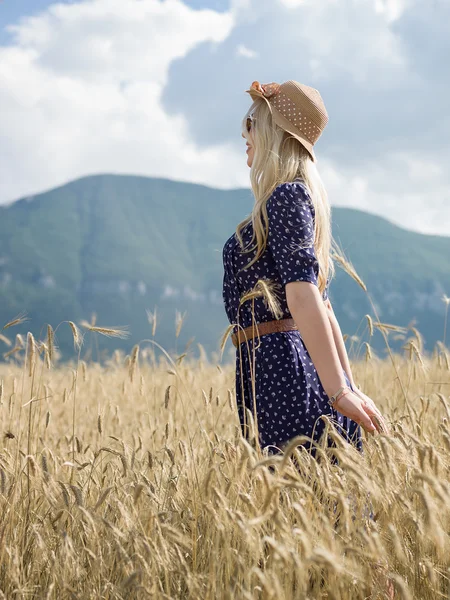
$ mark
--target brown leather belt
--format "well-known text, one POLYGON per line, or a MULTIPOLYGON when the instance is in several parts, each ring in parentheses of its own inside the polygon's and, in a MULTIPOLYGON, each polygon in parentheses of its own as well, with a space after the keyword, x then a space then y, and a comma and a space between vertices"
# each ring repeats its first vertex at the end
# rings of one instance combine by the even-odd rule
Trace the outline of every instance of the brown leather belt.
POLYGON ((231 335, 231 338, 234 345, 236 347, 243 342, 252 338, 276 332, 298 330, 298 329, 293 318, 284 318, 286 319, 273 320, 255 324, 246 328, 238 330, 238 332, 231 335))

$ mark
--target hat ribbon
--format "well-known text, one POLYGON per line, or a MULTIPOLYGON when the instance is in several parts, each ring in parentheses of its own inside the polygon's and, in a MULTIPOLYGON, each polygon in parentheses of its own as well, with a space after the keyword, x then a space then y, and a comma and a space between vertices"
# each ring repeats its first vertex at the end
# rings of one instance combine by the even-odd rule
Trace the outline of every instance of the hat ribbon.
POLYGON ((277 94, 281 85, 277 83, 260 84, 258 81, 254 81, 251 85, 250 89, 258 94, 258 95, 267 99, 277 94))

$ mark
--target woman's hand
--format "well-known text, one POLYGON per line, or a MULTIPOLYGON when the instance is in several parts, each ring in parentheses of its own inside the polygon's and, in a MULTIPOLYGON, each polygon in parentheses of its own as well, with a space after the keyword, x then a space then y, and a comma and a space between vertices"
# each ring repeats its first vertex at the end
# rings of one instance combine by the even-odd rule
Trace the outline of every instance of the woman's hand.
MULTIPOLYGON (((355 393, 362 398, 362 399, 366 404, 373 412, 369 413, 369 414, 374 416, 374 418, 379 420, 384 430, 383 432, 389 434, 390 432, 389 428, 384 418, 375 404, 374 401, 360 390, 356 389, 355 393)), ((353 386, 354 390, 357 386, 353 386)))
POLYGON ((350 391, 343 396, 335 403, 334 407, 337 411, 351 419, 362 426, 365 431, 373 434, 376 430, 380 433, 389 433, 389 429, 383 417, 373 401, 359 390, 356 392, 350 391))

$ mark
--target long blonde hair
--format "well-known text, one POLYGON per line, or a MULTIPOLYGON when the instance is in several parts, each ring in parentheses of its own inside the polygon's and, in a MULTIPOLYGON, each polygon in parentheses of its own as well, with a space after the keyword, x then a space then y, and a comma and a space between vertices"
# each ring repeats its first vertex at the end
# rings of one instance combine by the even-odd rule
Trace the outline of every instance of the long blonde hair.
POLYGON ((315 212, 314 243, 315 252, 319 263, 318 287, 322 295, 328 281, 335 273, 334 265, 330 255, 332 242, 331 219, 331 211, 325 188, 315 164, 307 151, 300 142, 273 122, 270 110, 264 99, 257 99, 250 107, 242 122, 243 132, 248 116, 252 115, 252 135, 254 143, 254 156, 250 174, 251 185, 255 199, 252 213, 237 225, 236 234, 243 252, 248 253, 256 249, 255 257, 243 268, 249 268, 264 253, 267 244, 268 224, 266 205, 268 199, 279 184, 301 179, 308 189, 315 212), (253 233, 250 244, 256 240, 256 244, 245 251, 241 231, 251 220, 253 224, 253 233), (267 225, 263 224, 262 214, 267 225))

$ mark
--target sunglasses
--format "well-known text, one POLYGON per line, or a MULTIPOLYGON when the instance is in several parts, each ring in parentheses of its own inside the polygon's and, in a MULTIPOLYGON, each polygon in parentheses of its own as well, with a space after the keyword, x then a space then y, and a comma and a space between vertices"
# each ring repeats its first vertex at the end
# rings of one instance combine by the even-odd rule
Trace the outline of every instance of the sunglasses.
POLYGON ((246 122, 246 128, 248 133, 250 133, 252 126, 252 124, 255 120, 251 115, 247 117, 246 122))

